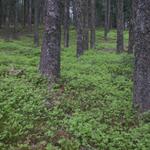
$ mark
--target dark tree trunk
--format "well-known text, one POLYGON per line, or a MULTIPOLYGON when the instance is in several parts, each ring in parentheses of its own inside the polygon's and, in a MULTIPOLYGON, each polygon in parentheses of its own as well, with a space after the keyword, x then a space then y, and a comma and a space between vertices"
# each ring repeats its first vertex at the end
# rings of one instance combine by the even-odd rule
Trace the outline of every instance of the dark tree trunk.
POLYGON ((68 19, 70 19, 69 15, 70 1, 71 0, 65 0, 64 3, 65 3, 64 6, 64 47, 69 47, 69 26, 70 20, 68 19))
POLYGON ((132 2, 131 7, 131 13, 130 20, 129 33, 129 42, 128 49, 128 53, 133 53, 134 51, 134 29, 135 31, 134 26, 135 22, 134 24, 135 13, 134 9, 135 5, 134 3, 136 2, 133 0, 131 0, 131 4, 132 2))
POLYGON ((40 0, 40 24, 43 24, 44 23, 43 19, 44 21, 43 17, 44 19, 44 9, 45 11, 44 5, 44 1, 42 0, 40 0))
POLYGON ((3 10, 2 4, 2 0, 0 0, 0 30, 2 27, 2 17, 3 11, 2 8, 3 10))
POLYGON ((29 7, 28 11, 29 9, 28 20, 28 26, 30 31, 32 31, 32 0, 29 0, 29 7))
POLYGON ((110 22, 111 10, 111 0, 108 0, 108 33, 110 30, 110 22))
POLYGON ((38 47, 39 45, 39 28, 38 30, 39 26, 39 0, 35 0, 37 1, 34 1, 34 41, 35 47, 38 47))
POLYGON ((124 18, 123 7, 124 3, 123 0, 117 0, 117 52, 120 53, 124 51, 124 34, 123 36, 124 28, 124 18))
POLYGON ((77 23, 76 27, 77 31, 77 57, 79 57, 84 53, 83 42, 83 10, 82 12, 83 1, 81 0, 75 0, 76 15, 76 19, 77 23))
POLYGON ((61 33, 61 20, 60 15, 61 17, 61 10, 60 12, 61 7, 61 3, 60 0, 47 0, 46 3, 45 8, 46 6, 45 23, 45 30, 43 40, 42 48, 41 52, 40 67, 40 71, 43 75, 48 77, 51 82, 56 81, 60 76, 60 49, 61 33))
POLYGON ((135 65, 134 84, 134 105, 136 108, 137 106, 140 111, 140 112, 144 112, 150 110, 150 1, 148 0, 137 0, 136 2, 135 13, 136 11, 135 30, 135 65))
POLYGON ((91 17, 90 21, 91 19, 90 24, 90 32, 91 30, 90 37, 90 46, 93 50, 95 47, 95 35, 96 37, 95 32, 95 26, 96 12, 95 13, 96 5, 95 1, 96 2, 95 0, 91 0, 91 12, 90 19, 91 17))
POLYGON ((27 0, 24 0, 23 11, 23 25, 25 28, 26 24, 26 8, 27 0))
POLYGON ((8 41, 9 41, 10 37, 10 7, 8 4, 6 7, 6 12, 5 25, 5 40, 8 41))
POLYGON ((73 13, 73 23, 75 26, 76 28, 77 24, 77 15, 76 17, 77 12, 76 11, 75 0, 72 0, 73 13))
POLYGON ((89 5, 88 0, 83 0, 83 8, 82 6, 83 12, 83 30, 84 28, 83 35, 83 48, 84 50, 88 50, 89 48, 89 9, 88 5, 89 7, 88 3, 89 5))
POLYGON ((108 37, 108 34, 110 26, 110 8, 111 4, 110 6, 110 0, 105 0, 105 26, 104 29, 105 27, 104 33, 104 37, 106 41, 108 37))
POLYGON ((15 1, 15 7, 14 14, 15 12, 14 19, 14 36, 16 39, 17 35, 18 23, 18 2, 20 1, 16 0, 15 1))

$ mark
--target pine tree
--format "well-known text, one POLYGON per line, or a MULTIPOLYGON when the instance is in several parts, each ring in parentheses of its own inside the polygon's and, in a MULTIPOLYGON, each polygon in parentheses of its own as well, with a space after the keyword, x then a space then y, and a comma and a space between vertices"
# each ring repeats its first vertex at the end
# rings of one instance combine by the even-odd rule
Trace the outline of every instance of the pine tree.
POLYGON ((40 66, 40 71, 44 76, 48 77, 51 82, 56 82, 57 80, 60 76, 60 52, 61 30, 61 4, 60 0, 47 0, 45 5, 46 9, 45 18, 45 28, 42 47, 41 53, 40 66))
POLYGON ((134 105, 136 108, 137 106, 141 113, 142 112, 150 110, 150 17, 149 19, 150 13, 150 1, 148 0, 137 0, 135 6, 136 17, 135 20, 135 64, 134 83, 134 105))
POLYGON ((92 49, 95 48, 95 42, 96 38, 95 40, 96 35, 95 30, 95 23, 96 17, 95 19, 96 15, 96 11, 95 13, 96 5, 96 1, 95 0, 91 0, 91 8, 90 13, 91 11, 90 18, 90 46, 92 49))
POLYGON ((70 1, 71 0, 64 0, 64 47, 69 47, 69 26, 70 22, 69 19, 70 19, 69 15, 70 1))
POLYGON ((124 38, 123 34, 124 28, 124 15, 123 11, 124 13, 123 8, 124 0, 117 0, 117 52, 120 53, 124 51, 124 38))

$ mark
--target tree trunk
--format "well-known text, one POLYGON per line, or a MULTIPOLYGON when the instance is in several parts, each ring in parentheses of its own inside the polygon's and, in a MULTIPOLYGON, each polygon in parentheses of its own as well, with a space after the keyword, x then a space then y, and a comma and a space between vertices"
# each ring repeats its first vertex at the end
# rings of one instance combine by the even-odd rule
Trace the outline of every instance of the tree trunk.
POLYGON ((35 0, 37 1, 34 1, 34 41, 35 47, 38 47, 39 45, 39 30, 38 32, 39 24, 39 0, 35 0))
POLYGON ((76 15, 77 27, 76 26, 77 32, 77 57, 79 57, 83 54, 84 50, 83 45, 83 10, 82 12, 83 1, 81 0, 75 0, 76 15))
POLYGON ((88 50, 89 48, 89 9, 88 5, 89 7, 88 3, 89 5, 88 0, 83 0, 83 8, 82 6, 83 12, 83 30, 84 28, 83 35, 83 48, 84 50, 88 50))
POLYGON ((135 64, 134 83, 134 105, 136 108, 137 106, 140 111, 140 112, 144 112, 150 110, 150 1, 148 0, 138 0, 137 2, 136 0, 136 5, 135 10, 136 14, 135 23, 135 64))
POLYGON ((124 28, 124 21, 123 6, 123 0, 117 0, 117 52, 120 53, 124 51, 124 34, 123 36, 124 28))
POLYGON ((65 2, 64 7, 64 47, 69 47, 69 26, 70 20, 68 19, 70 19, 69 15, 70 1, 71 0, 65 0, 64 4, 65 2))
POLYGON ((2 4, 2 0, 0 0, 0 30, 2 27, 2 17, 3 11, 2 8, 3 10, 2 4))
POLYGON ((8 4, 6 7, 6 13, 5 26, 5 40, 8 41, 9 41, 10 37, 10 7, 8 4))
POLYGON ((45 30, 43 40, 42 48, 41 52, 40 67, 40 71, 42 74, 43 75, 48 77, 51 82, 56 81, 60 76, 60 50, 61 32, 61 20, 60 15, 61 17, 61 13, 60 8, 61 10, 60 0, 47 0, 46 2, 45 9, 46 7, 45 22, 45 30))
POLYGON ((95 2, 97 2, 95 0, 91 0, 91 12, 90 19, 91 17, 90 21, 91 19, 90 24, 90 32, 91 30, 90 37, 90 46, 93 50, 95 47, 95 23, 96 11, 95 13, 96 6, 95 2))
POLYGON ((108 0, 108 33, 110 30, 110 22, 111 10, 111 0, 108 0))
POLYGON ((135 13, 134 9, 135 3, 134 5, 135 1, 133 0, 131 0, 131 4, 132 2, 131 7, 131 13, 130 20, 129 33, 129 42, 128 49, 128 53, 133 53, 134 51, 134 29, 135 31, 134 26, 135 22, 134 24, 135 13))
POLYGON ((75 0, 72 0, 73 13, 73 23, 76 28, 77 26, 77 15, 76 17, 77 12, 76 11, 75 0))
POLYGON ((110 26, 110 9, 111 3, 110 5, 110 0, 105 0, 105 28, 104 35, 104 39, 107 40, 108 36, 108 34, 110 26))
POLYGON ((23 5, 23 25, 25 28, 26 24, 26 8, 27 0, 22 1, 24 2, 23 5))
POLYGON ((16 0, 15 1, 15 7, 14 14, 15 12, 14 19, 14 36, 16 39, 17 35, 18 23, 18 2, 20 1, 16 0))
POLYGON ((29 8, 28 21, 28 26, 30 31, 32 31, 32 0, 29 0, 29 8))
POLYGON ((43 24, 44 23, 43 19, 44 21, 43 17, 44 19, 44 8, 45 10, 44 5, 44 1, 42 0, 40 0, 40 24, 43 24))

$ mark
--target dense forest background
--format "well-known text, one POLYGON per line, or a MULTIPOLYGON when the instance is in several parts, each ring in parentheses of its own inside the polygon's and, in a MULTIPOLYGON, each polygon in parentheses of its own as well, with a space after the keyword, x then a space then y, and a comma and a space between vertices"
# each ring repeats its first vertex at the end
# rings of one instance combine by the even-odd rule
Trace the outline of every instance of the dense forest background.
MULTIPOLYGON (((14 33, 19 31, 23 28, 28 27, 28 30, 31 31, 33 24, 35 27, 36 23, 36 19, 39 26, 40 25, 44 23, 44 13, 45 9, 43 0, 4 0, 6 1, 2 0, 0 2, 1 11, 0 16, 0 26, 1 28, 8 27, 7 23, 9 24, 9 28, 11 28, 14 33)), ((103 27, 105 24, 105 9, 106 9, 104 0, 96 0, 96 6, 95 8, 96 14, 95 22, 97 27, 103 27)), ((110 25, 109 23, 110 28, 115 28, 117 27, 116 22, 117 8, 117 4, 116 0, 107 0, 109 1, 105 3, 110 3, 109 10, 110 9, 109 13, 110 17, 109 19, 110 21, 110 25)), ((126 29, 129 25, 129 23, 131 12, 131 0, 124 0, 124 26, 126 29)), ((74 1, 70 0, 69 4, 70 14, 70 23, 75 25, 76 18, 75 15, 75 11, 73 11, 74 7, 74 1)), ((63 12, 65 8, 65 0, 61 0, 61 9, 62 13, 61 15, 62 21, 62 25, 65 15, 63 12)), ((90 5, 89 8, 90 10, 90 5)))
POLYGON ((150 53, 150 0, 0 0, 0 149, 5 150, 150 150, 150 53))

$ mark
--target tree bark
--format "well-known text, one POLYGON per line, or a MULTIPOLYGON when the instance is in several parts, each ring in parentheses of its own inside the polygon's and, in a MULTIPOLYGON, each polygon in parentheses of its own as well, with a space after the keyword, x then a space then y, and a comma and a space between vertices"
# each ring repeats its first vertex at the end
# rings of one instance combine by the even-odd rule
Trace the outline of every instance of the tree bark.
POLYGON ((32 0, 29 0, 29 8, 28 21, 28 26, 31 33, 32 30, 32 0))
POLYGON ((27 0, 24 0, 23 3, 23 25, 25 28, 26 24, 26 8, 27 0))
POLYGON ((64 3, 65 3, 64 6, 64 47, 69 47, 69 25, 70 21, 69 18, 70 20, 69 12, 70 4, 70 0, 65 0, 64 3))
POLYGON ((45 8, 46 6, 45 23, 45 30, 43 40, 42 48, 41 52, 40 67, 40 71, 42 74, 43 75, 49 78, 49 80, 53 82, 54 81, 55 83, 60 76, 60 52, 61 30, 61 20, 60 15, 61 17, 61 10, 60 12, 61 6, 61 1, 59 0, 47 0, 46 3, 45 8))
POLYGON ((83 40, 83 10, 82 12, 83 1, 81 0, 75 0, 76 15, 77 26, 76 24, 77 28, 76 26, 77 32, 77 57, 79 57, 84 53, 83 40))
POLYGON ((77 0, 72 0, 73 13, 73 23, 76 28, 77 26, 77 18, 76 13, 77 15, 75 2, 77 0))
POLYGON ((135 13, 134 9, 135 5, 135 1, 133 0, 131 0, 131 10, 130 19, 129 34, 129 42, 128 49, 128 53, 133 53, 134 51, 134 32, 135 28, 134 30, 135 22, 134 24, 135 13))
POLYGON ((110 0, 105 0, 105 25, 104 29, 105 27, 104 34, 104 39, 107 40, 108 38, 108 34, 110 26, 110 9, 111 3, 110 5, 110 0))
POLYGON ((89 4, 88 0, 83 0, 83 5, 82 10, 83 8, 82 12, 83 10, 83 30, 84 28, 83 35, 83 48, 84 50, 88 50, 89 48, 89 5, 87 4, 89 4))
POLYGON ((124 51, 124 34, 123 36, 124 28, 124 20, 123 5, 124 5, 123 2, 124 4, 123 0, 117 0, 117 52, 120 53, 124 51))
POLYGON ((5 40, 8 41, 9 41, 10 37, 10 7, 8 4, 6 7, 6 13, 5 26, 5 40))
POLYGON ((135 10, 136 14, 135 23, 135 63, 134 82, 134 106, 138 108, 140 112, 144 112, 150 110, 150 16, 150 1, 148 0, 136 0, 136 5, 135 10))
POLYGON ((39 26, 39 0, 35 0, 37 1, 34 1, 34 41, 35 47, 38 47, 39 45, 39 30, 38 32, 39 28, 38 30, 39 26))
POLYGON ((17 38, 17 34, 18 24, 18 6, 19 8, 18 4, 19 6, 18 2, 20 1, 16 0, 15 1, 15 7, 14 14, 15 12, 14 19, 14 37, 17 38))
POLYGON ((96 1, 95 0, 91 0, 91 12, 90 19, 91 17, 90 22, 90 46, 93 50, 95 47, 95 36, 96 38, 95 30, 95 26, 96 12, 95 13, 96 7, 96 1))
POLYGON ((2 27, 2 17, 3 11, 2 8, 3 10, 2 4, 2 0, 0 0, 0 30, 2 27))

